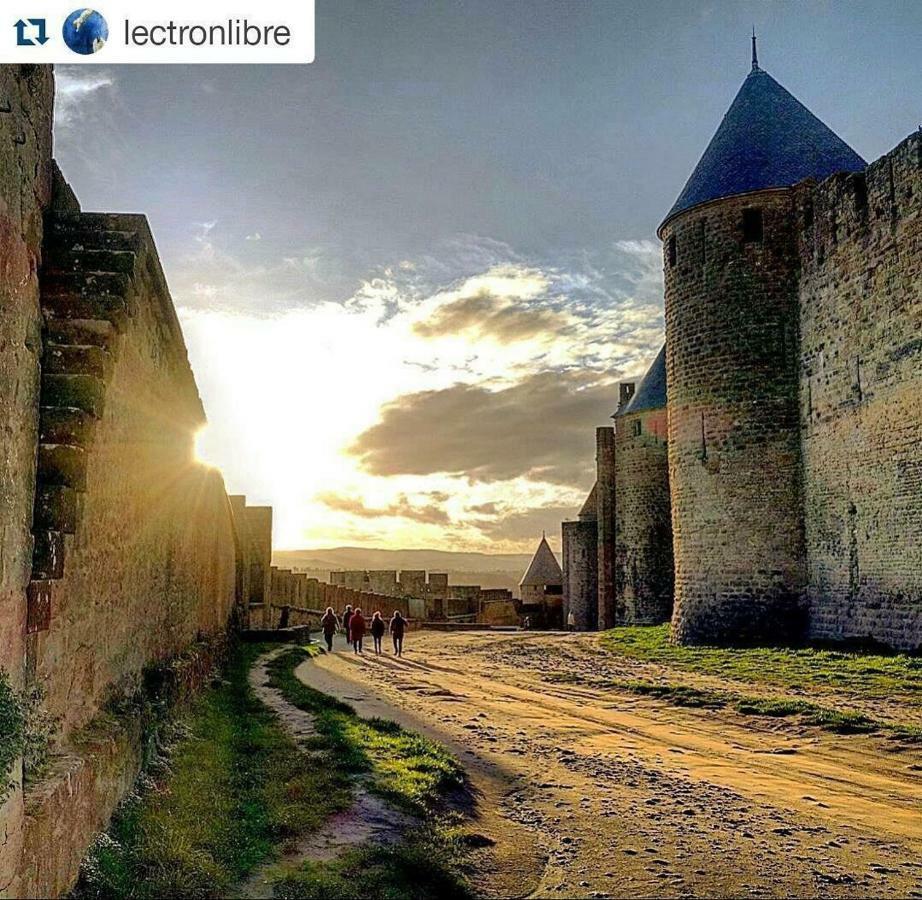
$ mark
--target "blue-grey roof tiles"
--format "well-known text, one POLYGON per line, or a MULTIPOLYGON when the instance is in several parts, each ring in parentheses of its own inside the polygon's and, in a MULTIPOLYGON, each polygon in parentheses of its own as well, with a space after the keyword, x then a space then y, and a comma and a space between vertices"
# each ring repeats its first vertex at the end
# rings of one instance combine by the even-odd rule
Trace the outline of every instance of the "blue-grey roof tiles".
POLYGON ((765 189, 791 186, 806 178, 822 179, 837 172, 854 172, 863 170, 867 164, 858 154, 765 71, 755 66, 744 82, 706 150, 664 222, 681 212, 708 201, 765 189))

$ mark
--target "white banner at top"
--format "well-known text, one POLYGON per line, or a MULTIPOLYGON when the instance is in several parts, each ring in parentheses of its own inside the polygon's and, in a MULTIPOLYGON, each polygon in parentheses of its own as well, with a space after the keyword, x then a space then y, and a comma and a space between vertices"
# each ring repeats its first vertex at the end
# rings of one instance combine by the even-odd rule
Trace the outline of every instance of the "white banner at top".
POLYGON ((71 0, 3 0, 0 22, 0 63, 71 64, 211 64, 222 63, 245 64, 306 64, 314 61, 315 20, 314 0, 124 0, 101 0, 99 7, 80 7, 71 0))

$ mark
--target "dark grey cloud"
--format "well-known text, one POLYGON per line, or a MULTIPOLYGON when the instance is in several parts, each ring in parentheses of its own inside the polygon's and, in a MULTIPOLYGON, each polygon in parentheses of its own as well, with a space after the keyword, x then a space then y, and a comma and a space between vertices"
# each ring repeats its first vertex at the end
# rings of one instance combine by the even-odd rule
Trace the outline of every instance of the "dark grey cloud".
POLYGON ((544 334, 558 334, 568 326, 568 318, 555 310, 540 307, 521 302, 511 303, 487 291, 482 291, 472 296, 461 298, 441 307, 427 320, 414 324, 414 331, 422 337, 430 338, 467 331, 475 331, 482 335, 490 335, 503 342, 521 340, 544 334))
POLYGON ((589 487, 593 459, 594 425, 606 424, 615 407, 616 388, 614 382, 595 373, 581 370, 532 374, 508 388, 492 391, 481 385, 458 384, 443 390, 425 391, 401 396, 383 408, 381 421, 360 435, 349 449, 367 471, 380 476, 408 474, 423 475, 438 473, 463 474, 475 481, 491 482, 523 477, 565 485, 589 487))
POLYGON ((531 539, 537 541, 543 531, 554 546, 559 546, 560 528, 561 522, 574 516, 577 509, 570 506, 555 505, 531 508, 499 516, 492 521, 476 523, 476 527, 487 537, 492 540, 523 541, 531 539))
MULTIPOLYGON (((446 511, 435 504, 414 505, 405 494, 401 494, 396 501, 384 507, 369 507, 360 498, 331 493, 325 493, 316 498, 330 509, 351 514, 363 518, 399 517, 427 524, 448 525, 451 521, 446 511)), ((441 494, 443 498, 447 499, 447 495, 441 494)))

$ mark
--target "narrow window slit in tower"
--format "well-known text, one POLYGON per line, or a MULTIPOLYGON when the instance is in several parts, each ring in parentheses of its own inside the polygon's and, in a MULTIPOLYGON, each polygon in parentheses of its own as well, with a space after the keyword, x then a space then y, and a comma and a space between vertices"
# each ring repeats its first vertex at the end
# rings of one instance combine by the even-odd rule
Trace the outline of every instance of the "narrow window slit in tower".
POLYGON ((701 427, 701 457, 702 461, 707 461, 707 448, 705 426, 705 416, 704 411, 701 411, 700 417, 701 427))
POLYGON ((677 261, 677 238, 674 234, 669 237, 668 244, 668 258, 669 266, 672 267, 676 265, 677 261))
POLYGON ((852 179, 852 183, 854 194, 854 200, 856 211, 861 212, 866 211, 868 204, 868 197, 866 176, 862 173, 856 173, 852 179))
POLYGON ((804 226, 806 228, 811 228, 814 223, 814 208, 812 200, 808 200, 805 204, 803 212, 804 226))
POLYGON ((761 208, 747 208, 743 210, 743 240, 747 243, 760 243, 763 239, 763 216, 761 208))

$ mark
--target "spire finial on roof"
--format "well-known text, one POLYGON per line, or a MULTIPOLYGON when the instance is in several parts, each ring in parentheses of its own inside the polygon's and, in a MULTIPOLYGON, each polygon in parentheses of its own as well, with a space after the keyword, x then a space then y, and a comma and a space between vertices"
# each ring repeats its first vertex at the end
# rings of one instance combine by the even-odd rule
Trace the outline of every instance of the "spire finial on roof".
POLYGON ((752 33, 752 70, 755 71, 759 69, 756 44, 757 40, 755 28, 753 24, 752 33))

